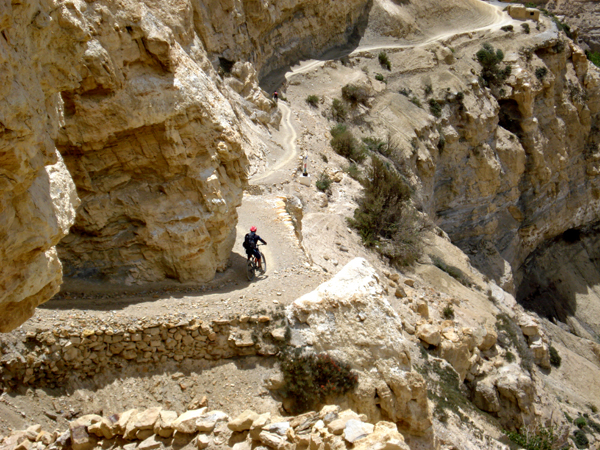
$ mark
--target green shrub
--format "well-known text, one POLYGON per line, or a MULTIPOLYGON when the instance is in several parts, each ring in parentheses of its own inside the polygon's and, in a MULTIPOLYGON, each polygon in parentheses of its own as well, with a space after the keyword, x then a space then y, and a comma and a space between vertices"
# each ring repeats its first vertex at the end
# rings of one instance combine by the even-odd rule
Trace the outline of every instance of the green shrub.
POLYGON ((506 32, 510 32, 514 31, 514 29, 513 25, 512 25, 501 26, 501 30, 506 32))
POLYGON ((375 79, 378 81, 383 82, 385 82, 385 77, 380 73, 376 73, 375 75, 375 79))
POLYGON ((376 152, 384 155, 385 156, 389 156, 390 150, 389 152, 389 147, 386 142, 378 138, 374 137, 367 137, 362 139, 366 149, 372 152, 376 152))
POLYGON ((505 354, 506 361, 510 364, 511 363, 515 361, 515 356, 512 352, 508 351, 505 354))
POLYGON ((559 31, 563 31, 571 40, 573 36, 569 25, 562 22, 556 17, 552 14, 552 19, 553 21, 556 25, 559 31))
POLYGON ((600 67, 600 52, 598 52, 586 51, 586 55, 589 61, 590 61, 595 65, 598 67, 600 67))
POLYGON ((442 259, 436 256, 431 256, 432 261, 435 266, 447 273, 458 281, 462 284, 467 287, 471 287, 472 283, 466 275, 458 268, 454 266, 446 264, 442 259))
POLYGON ((588 426, 596 433, 600 433, 600 424, 599 424, 594 421, 590 419, 588 421, 588 426))
POLYGON ((442 315, 446 320, 454 319, 455 315, 453 307, 451 305, 447 305, 443 308, 442 315))
POLYGON ((503 348, 507 348, 509 346, 514 346, 516 349, 520 358, 520 366, 525 370, 530 372, 533 367, 533 355, 525 339, 519 326, 505 313, 500 313, 497 317, 496 327, 498 331, 498 342, 503 348), (508 337, 509 342, 506 341, 508 337))
POLYGON ((352 178, 358 181, 360 181, 360 170, 359 168, 356 164, 352 163, 346 167, 342 170, 346 173, 352 178))
POLYGON ((346 158, 356 162, 361 162, 366 158, 365 153, 362 147, 345 125, 339 123, 330 130, 332 137, 330 143, 335 152, 346 158))
POLYGON ((386 68, 389 72, 391 69, 391 63, 386 53, 382 51, 382 52, 379 53, 378 58, 379 62, 381 66, 386 68))
POLYGON ((373 155, 371 167, 362 182, 364 188, 363 195, 358 201, 358 207, 355 211, 353 218, 348 219, 349 225, 357 230, 365 246, 372 248, 395 264, 406 265, 411 264, 420 255, 421 243, 417 231, 419 222, 409 205, 411 189, 405 179, 388 164, 373 155))
POLYGON ((587 426, 587 422, 585 418, 580 416, 576 418, 573 423, 580 429, 582 429, 587 426))
POLYGON ((435 116, 437 118, 441 117, 442 113, 442 105, 436 100, 432 98, 428 101, 429 105, 431 114, 435 116))
POLYGON ((412 97, 410 100, 412 103, 418 107, 422 107, 422 105, 420 101, 417 97, 412 97))
POLYGON ((328 191, 332 183, 332 181, 330 178, 326 173, 327 172, 322 172, 319 178, 316 182, 316 186, 319 191, 324 192, 328 191))
POLYGON ((333 99, 332 106, 331 110, 332 116, 336 121, 340 122, 344 122, 347 118, 348 110, 346 106, 342 100, 338 99, 333 99))
POLYGON ((465 96, 464 92, 460 91, 456 94, 456 99, 460 102, 462 102, 463 101, 465 96))
POLYGON ((486 85, 495 84, 500 84, 508 78, 512 72, 512 68, 510 65, 506 65, 503 69, 500 68, 500 64, 504 59, 504 52, 500 49, 494 50, 493 46, 488 43, 484 43, 481 49, 476 53, 476 57, 482 68, 481 77, 486 85))
POLYGON ((548 71, 547 68, 542 66, 535 69, 535 75, 538 79, 538 80, 542 81, 547 74, 548 71))
POLYGON ((530 27, 528 23, 522 23, 521 26, 523 30, 526 34, 530 34, 530 27))
POLYGON ((427 84, 424 89, 425 96, 428 96, 432 94, 433 93, 433 89, 431 84, 427 84))
POLYGON ((593 404, 589 404, 588 406, 592 412, 593 414, 594 412, 594 414, 598 412, 598 407, 593 404))
POLYGON ((293 400, 292 412, 296 414, 315 409, 328 398, 340 396, 354 389, 358 382, 358 375, 351 370, 350 366, 324 353, 318 354, 304 354, 300 348, 282 353, 280 360, 280 367, 283 374, 284 384, 282 391, 283 396, 293 400))
POLYGON ((355 105, 359 103, 366 104, 369 98, 369 94, 368 90, 364 87, 351 84, 346 84, 342 89, 342 97, 347 101, 353 105, 355 105))
POLYGON ((528 430, 519 430, 519 432, 505 431, 504 432, 511 441, 527 450, 552 450, 553 446, 557 439, 557 437, 554 433, 554 428, 540 427, 532 431, 528 430))
POLYGON ((568 413, 564 412, 564 415, 566 419, 569 423, 573 423, 573 420, 568 413))
POLYGON ((549 349, 550 357, 550 365, 557 368, 560 367, 562 359, 559 354, 557 350, 552 346, 551 345, 549 349))
POLYGON ((328 157, 323 153, 321 153, 321 157, 323 161, 323 162, 328 163, 328 157))
POLYGON ((589 441, 584 431, 579 429, 574 432, 574 440, 576 445, 578 449, 584 449, 588 448, 589 442, 589 441))
POLYGON ((309 105, 313 107, 317 107, 319 103, 320 100, 318 96, 316 95, 308 95, 306 99, 305 100, 309 105))
POLYGON ((400 89, 399 92, 400 94, 405 96, 408 97, 409 97, 412 92, 410 89, 404 88, 402 89, 400 89))

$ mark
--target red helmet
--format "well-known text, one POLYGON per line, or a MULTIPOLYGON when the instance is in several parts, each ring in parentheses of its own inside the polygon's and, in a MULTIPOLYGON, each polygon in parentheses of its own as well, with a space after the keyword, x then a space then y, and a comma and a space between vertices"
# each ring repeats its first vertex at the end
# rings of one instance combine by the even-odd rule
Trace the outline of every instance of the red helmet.
POLYGON ((256 226, 252 226, 250 229, 251 232, 256 232, 257 230, 256 226))

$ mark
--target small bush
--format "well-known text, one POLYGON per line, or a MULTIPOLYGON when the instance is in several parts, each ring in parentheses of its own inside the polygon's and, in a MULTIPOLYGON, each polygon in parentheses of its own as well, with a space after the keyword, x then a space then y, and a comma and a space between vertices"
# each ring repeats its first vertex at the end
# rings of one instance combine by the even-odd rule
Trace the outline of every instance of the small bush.
POLYGON ((599 424, 594 421, 590 419, 588 421, 588 426, 596 433, 600 433, 600 424, 599 424))
POLYGON ((540 427, 533 430, 519 430, 519 432, 505 431, 504 432, 511 441, 527 450, 552 450, 553 446, 557 439, 553 427, 548 428, 540 427))
POLYGON ((573 423, 580 429, 582 429, 587 426, 587 422, 585 418, 580 416, 576 418, 573 423))
POLYGON ((380 73, 376 73, 375 75, 375 79, 378 81, 383 82, 385 82, 385 77, 380 73))
POLYGON ((332 181, 328 175, 324 172, 323 171, 316 182, 316 186, 319 191, 324 192, 328 191, 332 183, 332 181))
POLYGON ((444 150, 446 143, 445 136, 442 132, 440 135, 440 137, 437 146, 437 147, 440 152, 440 153, 444 150))
POLYGON ((598 67, 600 67, 600 52, 598 52, 586 51, 586 55, 589 61, 590 61, 595 65, 598 67))
POLYGON ((413 97, 410 99, 411 103, 412 103, 418 107, 422 108, 422 105, 420 101, 417 97, 413 97))
POLYGON ((569 25, 562 22, 556 17, 552 15, 552 20, 556 25, 559 31, 563 31, 571 40, 573 36, 569 25))
POLYGON ((378 138, 372 137, 367 137, 362 139, 366 149, 372 152, 376 152, 384 155, 385 156, 389 156, 389 147, 386 142, 378 138))
POLYGON ((447 273, 458 281, 462 284, 467 287, 471 287, 472 285, 471 281, 468 278, 459 268, 447 264, 440 258, 436 256, 432 256, 432 261, 435 266, 447 273))
POLYGON ((378 59, 381 66, 386 68, 389 72, 391 69, 391 63, 386 53, 384 52, 380 52, 378 56, 378 59))
POLYGON ((526 34, 530 34, 530 27, 528 23, 522 23, 521 26, 523 30, 526 34))
POLYGON ((335 152, 346 158, 356 162, 362 162, 365 158, 364 150, 362 147, 345 125, 339 124, 334 127, 330 130, 332 137, 330 143, 335 152))
POLYGON ((460 102, 462 102, 464 100, 465 96, 464 92, 460 91, 456 94, 456 99, 460 102))
POLYGON ((425 96, 428 96, 432 94, 433 93, 433 89, 431 84, 427 84, 424 89, 425 96))
POLYGON ((584 431, 579 429, 574 432, 574 440, 576 445, 578 449, 584 449, 588 448, 589 442, 587 436, 584 431))
POLYGON ((408 97, 409 97, 412 92, 410 89, 404 88, 402 89, 400 89, 399 92, 400 94, 405 96, 408 97))
POLYGON ((454 319, 455 315, 453 307, 451 305, 447 305, 443 308, 442 315, 446 320, 454 319))
POLYGON ((550 365, 557 368, 560 367, 562 359, 559 354, 557 350, 552 346, 551 345, 549 349, 550 357, 550 365))
POLYGON ((506 32, 510 32, 514 31, 514 29, 513 25, 508 25, 501 27, 501 30, 506 32))
POLYGON ((284 352, 280 358, 280 366, 284 379, 283 396, 293 400, 293 413, 300 413, 314 409, 330 397, 340 396, 354 389, 358 382, 358 375, 351 370, 350 366, 324 353, 318 354, 303 354, 301 348, 293 351, 284 352))
POLYGON ((346 167, 342 170, 346 173, 352 178, 358 181, 360 181, 360 170, 359 168, 356 164, 352 163, 346 167))
POLYGON ((321 157, 323 161, 323 162, 328 163, 328 157, 323 153, 321 153, 321 157))
POLYGON ((476 58, 482 67, 481 77, 485 85, 496 84, 500 84, 508 78, 512 72, 512 68, 510 65, 506 65, 503 69, 500 68, 500 64, 504 59, 504 52, 500 49, 494 50, 493 46, 486 42, 476 54, 476 58))
POLYGON ((342 89, 342 97, 347 101, 353 105, 355 105, 359 103, 366 104, 369 98, 369 94, 368 90, 364 87, 351 84, 347 84, 342 89))
POLYGON ((317 107, 319 103, 320 100, 318 96, 316 95, 309 95, 305 100, 309 105, 313 107, 317 107))
POLYGON ((598 407, 593 404, 589 404, 588 406, 592 412, 593 414, 594 412, 594 414, 598 412, 598 407))
POLYGON ((510 364, 511 363, 515 361, 515 356, 512 352, 508 351, 505 354, 506 361, 510 364))
POLYGON ((573 419, 572 418, 568 413, 564 412, 564 415, 566 419, 569 423, 573 423, 573 419))
POLYGON ((431 114, 435 116, 437 118, 441 117, 442 113, 442 105, 436 100, 432 98, 428 101, 431 114))
POLYGON ((405 179, 388 164, 373 155, 371 167, 362 182, 364 188, 363 195, 358 201, 358 207, 355 211, 353 218, 348 219, 349 225, 357 230, 365 246, 372 248, 395 264, 406 265, 411 264, 420 255, 421 243, 417 231, 419 221, 408 205, 411 194, 411 189, 405 179))
POLYGON ((348 110, 344 102, 339 99, 333 99, 332 106, 331 110, 332 116, 336 121, 340 122, 344 122, 347 118, 348 110))
POLYGON ((535 69, 535 75, 538 79, 538 80, 542 81, 545 77, 546 76, 548 71, 547 68, 542 66, 535 69))

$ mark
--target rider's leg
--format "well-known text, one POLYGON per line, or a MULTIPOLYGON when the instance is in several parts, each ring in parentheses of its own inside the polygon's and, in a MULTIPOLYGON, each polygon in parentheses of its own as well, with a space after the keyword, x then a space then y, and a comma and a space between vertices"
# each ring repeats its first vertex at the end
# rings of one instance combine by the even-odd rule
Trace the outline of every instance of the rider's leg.
POLYGON ((253 252, 258 264, 258 269, 261 270, 262 270, 261 257, 260 253, 257 248, 256 250, 255 248, 254 252, 253 252))

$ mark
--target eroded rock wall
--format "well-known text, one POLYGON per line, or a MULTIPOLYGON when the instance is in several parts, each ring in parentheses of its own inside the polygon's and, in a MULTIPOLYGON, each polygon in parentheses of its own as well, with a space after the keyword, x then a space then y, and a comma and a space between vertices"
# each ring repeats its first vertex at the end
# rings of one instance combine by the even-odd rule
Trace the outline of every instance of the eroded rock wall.
POLYGON ((4 3, 0 9, 0 59, 2 80, 0 92, 0 332, 10 331, 31 316, 36 306, 48 299, 58 291, 62 278, 62 270, 55 246, 67 233, 74 220, 78 200, 73 182, 54 144, 57 133, 61 102, 59 91, 73 85, 68 59, 82 56, 81 40, 86 36, 73 32, 68 18, 56 20, 64 12, 60 7, 51 18, 48 14, 51 4, 33 1, 20 4, 4 3), (46 48, 60 48, 62 52, 48 52, 46 48))

